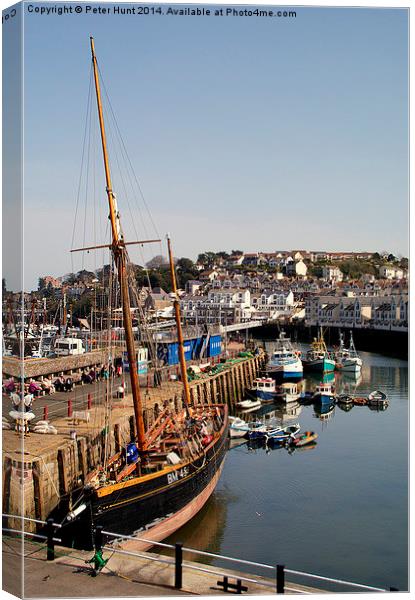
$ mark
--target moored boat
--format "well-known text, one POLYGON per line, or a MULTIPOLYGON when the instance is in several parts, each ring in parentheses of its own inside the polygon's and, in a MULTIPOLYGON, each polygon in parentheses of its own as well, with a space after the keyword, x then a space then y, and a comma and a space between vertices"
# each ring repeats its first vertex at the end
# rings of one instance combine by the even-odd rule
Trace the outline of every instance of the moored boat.
POLYGON ((253 380, 251 388, 247 389, 247 393, 256 400, 260 400, 262 404, 268 402, 273 402, 277 395, 276 383, 273 378, 260 377, 253 380))
POLYGON ((367 398, 363 397, 355 396, 353 399, 353 404, 359 406, 363 406, 368 404, 368 402, 367 398))
POLYGON ((304 371, 309 371, 314 372, 325 373, 334 371, 336 363, 328 351, 324 340, 322 330, 320 329, 318 337, 314 339, 310 346, 310 348, 302 360, 304 371))
POLYGON ((340 331, 340 344, 338 350, 335 352, 334 356, 336 363, 336 369, 340 371, 345 372, 359 374, 361 370, 363 364, 362 360, 359 356, 354 345, 352 333, 350 335, 350 342, 348 350, 344 344, 344 339, 342 334, 340 331))
POLYGON ((267 444, 280 444, 284 443, 294 437, 300 430, 300 426, 297 422, 297 424, 290 426, 288 426, 282 429, 270 430, 266 432, 265 439, 267 444))
POLYGON ((268 374, 277 379, 300 379, 303 375, 303 367, 300 356, 300 352, 295 350, 290 339, 285 336, 285 332, 281 332, 275 343, 274 349, 270 359, 266 366, 266 370, 268 374))
POLYGON ((337 396, 337 403, 344 405, 353 405, 354 400, 353 396, 349 394, 344 393, 337 396))
POLYGON ((369 394, 367 400, 367 404, 370 406, 380 407, 384 407, 388 406, 389 403, 388 398, 386 394, 379 390, 375 390, 369 394))
POLYGON ((295 436, 296 437, 291 438, 290 442, 293 446, 300 447, 305 446, 312 443, 316 440, 318 436, 319 435, 312 431, 305 431, 303 434, 295 436))
POLYGON ((317 385, 314 392, 313 399, 321 404, 330 404, 334 402, 335 398, 335 391, 334 386, 330 383, 322 382, 317 385))
POLYGON ((261 406, 261 401, 259 400, 255 400, 248 399, 241 401, 236 404, 237 407, 245 411, 255 409, 261 406))
POLYGON ((297 384, 294 382, 287 382, 282 384, 279 388, 278 399, 281 399, 283 402, 288 403, 297 401, 299 399, 300 395, 297 384))
POLYGON ((229 434, 231 438, 240 438, 245 436, 249 428, 248 423, 244 420, 238 417, 229 416, 229 434))
MULTIPOLYGON (((129 367, 130 386, 133 400, 135 427, 132 436, 120 450, 111 456, 106 443, 103 463, 95 470, 85 475, 84 484, 76 499, 70 494, 61 497, 59 507, 50 515, 61 522, 60 534, 63 544, 78 548, 93 548, 94 531, 98 525, 106 530, 123 535, 139 534, 140 541, 134 540, 134 548, 141 550, 151 547, 152 543, 166 538, 191 519, 205 504, 214 490, 221 474, 228 446, 228 410, 226 404, 193 405, 187 376, 183 334, 181 328, 180 305, 170 238, 167 236, 169 263, 172 286, 173 304, 177 333, 182 390, 176 406, 166 406, 149 426, 144 418, 143 405, 138 376, 137 357, 132 322, 130 293, 134 291, 134 282, 128 277, 132 269, 127 250, 127 244, 143 244, 161 240, 126 242, 121 227, 119 210, 112 186, 99 84, 99 74, 93 38, 90 38, 91 54, 103 154, 111 236, 111 242, 106 247, 111 248, 116 274, 114 286, 118 279, 118 293, 113 296, 120 299, 129 367)), ((106 410, 110 414, 111 404, 106 398, 106 410)))

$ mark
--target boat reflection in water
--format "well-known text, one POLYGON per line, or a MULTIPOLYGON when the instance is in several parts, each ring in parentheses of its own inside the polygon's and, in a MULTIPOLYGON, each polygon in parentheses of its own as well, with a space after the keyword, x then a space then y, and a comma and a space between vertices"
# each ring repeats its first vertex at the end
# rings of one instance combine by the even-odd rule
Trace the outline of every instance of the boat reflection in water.
POLYGON ((334 402, 329 404, 314 404, 314 416, 319 419, 323 422, 329 421, 333 416, 335 412, 335 406, 334 402))
MULTIPOLYGON (((203 508, 195 515, 192 520, 185 525, 176 533, 165 540, 166 543, 171 544, 185 540, 187 547, 218 554, 221 554, 221 549, 227 517, 227 511, 228 505, 232 500, 232 496, 229 492, 215 491, 203 508)), ((189 553, 186 553, 186 560, 208 564, 212 563, 214 559, 208 556, 189 553)), ((174 550, 166 549, 163 553, 171 556, 174 555, 174 550)), ((239 442, 242 440, 233 440, 239 442)))

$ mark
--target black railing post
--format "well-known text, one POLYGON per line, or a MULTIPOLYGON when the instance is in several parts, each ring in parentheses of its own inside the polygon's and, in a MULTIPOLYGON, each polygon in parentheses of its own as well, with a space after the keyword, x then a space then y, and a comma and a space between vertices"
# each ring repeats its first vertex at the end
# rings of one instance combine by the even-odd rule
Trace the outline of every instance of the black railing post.
POLYGON ((399 589, 394 587, 390 587, 389 590, 391 592, 398 592, 399 590, 399 589))
POLYGON ((183 547, 183 543, 176 543, 175 546, 175 589, 182 589, 182 573, 183 547))
POLYGON ((97 525, 95 529, 95 550, 96 552, 102 550, 103 542, 103 533, 102 535, 103 526, 99 525, 97 525))
POLYGON ((276 568, 276 593, 279 594, 284 594, 285 592, 285 565, 277 565, 276 568))
POLYGON ((55 558, 54 531, 55 527, 54 528, 54 523, 53 518, 48 518, 47 521, 46 534, 47 532, 47 561, 53 561, 55 558))

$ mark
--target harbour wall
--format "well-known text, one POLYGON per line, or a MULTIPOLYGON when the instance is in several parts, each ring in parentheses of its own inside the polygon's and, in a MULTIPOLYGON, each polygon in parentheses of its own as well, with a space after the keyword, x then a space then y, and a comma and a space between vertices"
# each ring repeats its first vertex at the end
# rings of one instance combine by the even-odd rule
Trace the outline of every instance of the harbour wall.
MULTIPOLYGON (((409 347, 408 344, 408 333, 404 331, 384 330, 364 328, 331 327, 326 324, 323 327, 326 344, 330 346, 339 344, 339 331, 342 331, 345 335, 346 346, 348 343, 350 333, 352 333, 357 350, 373 352, 407 360, 409 347)), ((308 326, 304 324, 279 324, 278 323, 265 325, 255 330, 254 337, 259 340, 272 340, 277 338, 280 330, 284 330, 287 334, 294 341, 309 343, 318 335, 319 326, 308 326)))
MULTIPOLYGON (((109 425, 105 427, 105 407, 101 405, 91 409, 91 421, 95 426, 81 423, 77 425, 69 418, 53 421, 58 431, 58 435, 44 435, 33 433, 27 438, 22 439, 15 431, 3 430, 3 513, 45 520, 52 511, 58 507, 62 498, 82 487, 89 473, 104 463, 106 445, 109 456, 117 452, 136 435, 132 401, 127 396, 121 405, 115 405, 109 425), (76 440, 72 434, 76 430, 76 440)), ((196 406, 225 402, 232 406, 240 399, 264 365, 265 355, 261 354, 255 357, 241 359, 223 368, 221 372, 211 376, 207 375, 190 383, 191 402, 196 406)), ((163 406, 171 405, 178 409, 182 407, 182 385, 176 381, 164 389, 155 387, 145 399, 144 419, 146 428, 151 427, 163 406)), ((10 517, 4 527, 19 528, 20 521, 10 517)), ((35 531, 35 523, 26 526, 27 531, 35 531)))

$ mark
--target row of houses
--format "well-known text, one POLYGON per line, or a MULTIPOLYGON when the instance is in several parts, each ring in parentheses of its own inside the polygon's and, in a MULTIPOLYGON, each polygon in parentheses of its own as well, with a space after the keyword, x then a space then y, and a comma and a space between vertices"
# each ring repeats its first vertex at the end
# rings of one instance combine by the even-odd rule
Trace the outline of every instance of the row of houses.
POLYGON ((324 260, 331 261, 340 261, 356 259, 369 260, 373 257, 373 253, 369 252, 334 252, 320 251, 298 250, 279 250, 272 252, 259 252, 234 254, 228 258, 218 259, 218 264, 230 266, 238 266, 242 265, 249 266, 255 266, 266 265, 273 267, 284 265, 290 262, 306 260, 313 262, 324 260))
POLYGON ((321 325, 339 327, 349 327, 402 330, 408 330, 408 295, 358 296, 336 296, 332 295, 322 296, 316 295, 308 297, 305 301, 305 325, 321 325))
POLYGON ((295 308, 294 295, 291 290, 268 291, 253 293, 249 289, 229 288, 227 289, 212 289, 205 295, 186 295, 181 298, 181 309, 183 316, 187 323, 198 324, 202 323, 213 324, 236 324, 256 320, 271 320, 290 316, 295 308))

